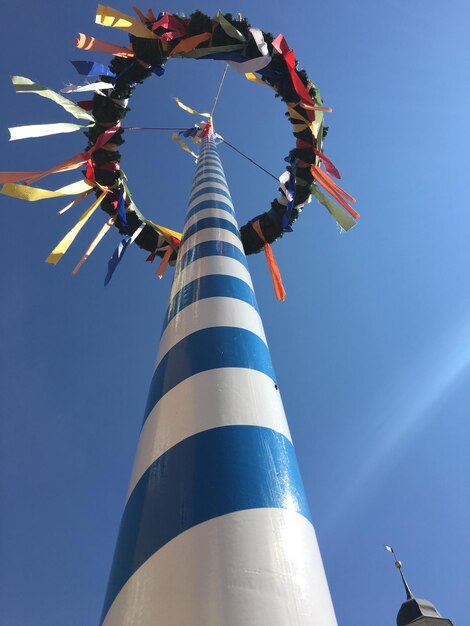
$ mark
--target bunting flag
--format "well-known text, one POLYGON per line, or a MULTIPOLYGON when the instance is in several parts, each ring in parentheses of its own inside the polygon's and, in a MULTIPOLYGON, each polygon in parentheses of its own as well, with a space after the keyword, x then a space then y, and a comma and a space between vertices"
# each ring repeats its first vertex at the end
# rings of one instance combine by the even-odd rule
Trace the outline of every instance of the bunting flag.
POLYGON ((86 112, 83 108, 60 94, 38 83, 34 82, 28 78, 20 76, 12 76, 11 79, 16 93, 32 93, 51 100, 53 101, 73 116, 78 119, 88 120, 94 122, 94 118, 91 114, 86 112))
POLYGON ((8 128, 10 135, 9 141, 19 140, 29 138, 35 138, 58 134, 72 133, 92 126, 95 124, 87 125, 82 125, 70 123, 53 123, 51 124, 28 125, 8 128))
POLYGON ((54 265, 58 263, 75 239, 79 232, 94 212, 99 206, 108 192, 109 191, 104 191, 82 215, 77 223, 65 236, 53 250, 45 260, 45 262, 54 265))
POLYGON ((137 37, 151 39, 157 39, 157 36, 143 24, 132 16, 130 16, 110 7, 98 5, 95 22, 103 26, 117 28, 137 37))
POLYGON ((146 224, 142 224, 134 233, 132 236, 126 235, 121 241, 113 253, 111 257, 108 262, 108 271, 104 281, 105 286, 109 283, 114 273, 129 245, 133 243, 141 233, 146 224))
POLYGON ((130 48, 127 48, 108 43, 82 33, 79 33, 79 37, 73 41, 79 49, 90 50, 127 58, 132 58, 136 56, 130 48))
POLYGON ((89 76, 97 76, 104 75, 114 77, 115 73, 109 69, 109 67, 99 63, 91 61, 70 61, 80 75, 89 76))
POLYGON ((28 201, 37 201, 45 199, 81 194, 86 191, 89 191, 92 186, 86 179, 73 183, 54 191, 33 187, 26 185, 16 184, 10 183, 4 184, 0 191, 1 194, 28 201))
POLYGON ((110 229, 116 220, 117 216, 112 216, 102 227, 91 243, 82 257, 72 272, 72 275, 75 276, 83 264, 89 257, 93 251, 97 246, 110 229))

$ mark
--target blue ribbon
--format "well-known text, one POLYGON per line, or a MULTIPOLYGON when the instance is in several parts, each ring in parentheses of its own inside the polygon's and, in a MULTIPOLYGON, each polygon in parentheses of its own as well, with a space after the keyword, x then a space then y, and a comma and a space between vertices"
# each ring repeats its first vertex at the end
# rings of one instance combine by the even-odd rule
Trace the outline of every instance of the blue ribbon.
POLYGON ((108 262, 108 271, 104 281, 105 287, 110 281, 128 246, 131 240, 131 236, 126 235, 121 241, 117 247, 114 251, 111 257, 108 262))
POLYGON ((102 64, 91 61, 70 61, 80 75, 89 76, 98 76, 102 75, 109 76, 115 76, 115 73, 111 71, 108 67, 102 64))
POLYGON ((165 70, 163 66, 151 66, 151 68, 150 68, 152 73, 159 77, 163 75, 165 72, 165 70))
POLYGON ((118 194, 118 202, 117 211, 122 225, 126 233, 128 233, 128 226, 126 212, 126 208, 124 200, 124 193, 123 188, 120 188, 118 194))

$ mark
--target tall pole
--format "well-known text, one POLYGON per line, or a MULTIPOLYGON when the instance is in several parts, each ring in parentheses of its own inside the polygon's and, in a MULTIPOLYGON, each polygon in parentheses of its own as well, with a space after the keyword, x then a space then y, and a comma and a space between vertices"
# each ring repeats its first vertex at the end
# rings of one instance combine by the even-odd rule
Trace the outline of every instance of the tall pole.
POLYGON ((320 555, 239 233, 232 202, 212 135, 204 138, 192 189, 175 274, 137 452, 113 562, 102 618, 105 626, 337 626, 320 555))

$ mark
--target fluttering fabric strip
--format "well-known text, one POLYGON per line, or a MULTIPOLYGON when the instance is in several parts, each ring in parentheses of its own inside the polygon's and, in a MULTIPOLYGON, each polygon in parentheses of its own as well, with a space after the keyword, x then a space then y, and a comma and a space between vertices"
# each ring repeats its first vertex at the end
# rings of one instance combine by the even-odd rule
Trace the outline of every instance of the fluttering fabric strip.
POLYGON ((249 426, 227 426, 208 430, 187 438, 158 458, 148 469, 136 485, 127 503, 121 523, 116 554, 114 559, 103 614, 103 618, 120 590, 136 570, 153 554, 173 538, 195 526, 213 518, 237 511, 262 508, 278 508, 291 510, 311 519, 292 444, 288 439, 271 429, 249 426), (252 480, 255 473, 257 480, 252 480))

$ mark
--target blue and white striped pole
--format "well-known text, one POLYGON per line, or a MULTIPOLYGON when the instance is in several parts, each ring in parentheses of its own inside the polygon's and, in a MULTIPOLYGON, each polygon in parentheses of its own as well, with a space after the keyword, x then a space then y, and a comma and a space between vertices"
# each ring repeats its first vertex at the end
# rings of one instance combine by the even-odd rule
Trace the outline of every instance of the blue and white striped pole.
POLYGON ((103 611, 103 626, 336 626, 334 611, 259 313, 224 172, 211 135, 204 139, 192 190, 175 275, 137 453, 120 530, 103 611))

